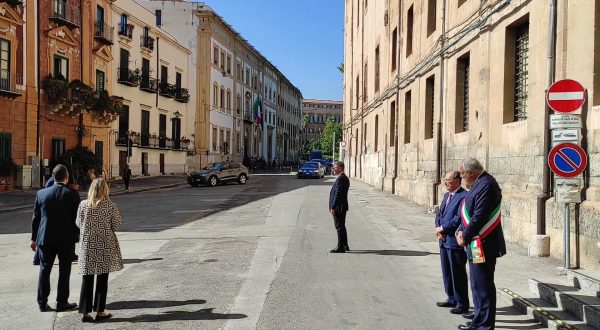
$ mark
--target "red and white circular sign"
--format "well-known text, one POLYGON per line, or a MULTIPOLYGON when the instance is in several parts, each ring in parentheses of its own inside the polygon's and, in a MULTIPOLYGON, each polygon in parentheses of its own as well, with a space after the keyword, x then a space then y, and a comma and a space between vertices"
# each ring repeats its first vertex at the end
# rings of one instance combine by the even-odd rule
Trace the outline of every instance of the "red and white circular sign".
POLYGON ((556 82, 550 86, 545 97, 550 108, 558 112, 566 113, 574 111, 580 108, 584 103, 586 96, 586 91, 580 83, 574 80, 569 79, 565 79, 556 82))

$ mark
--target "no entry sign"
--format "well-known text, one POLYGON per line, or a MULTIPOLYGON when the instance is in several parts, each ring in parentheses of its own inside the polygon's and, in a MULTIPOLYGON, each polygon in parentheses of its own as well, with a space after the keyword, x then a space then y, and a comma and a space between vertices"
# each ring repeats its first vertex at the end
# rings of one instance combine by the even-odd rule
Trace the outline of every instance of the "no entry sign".
POLYGON ((558 81, 551 85, 547 92, 546 99, 550 108, 558 112, 566 113, 574 111, 580 108, 583 104, 585 100, 586 91, 580 83, 574 80, 568 79, 558 81))
POLYGON ((548 162, 550 167, 555 174, 559 176, 568 178, 577 176, 584 171, 587 165, 587 156, 584 150, 578 145, 571 143, 562 143, 554 146, 549 155, 548 162))

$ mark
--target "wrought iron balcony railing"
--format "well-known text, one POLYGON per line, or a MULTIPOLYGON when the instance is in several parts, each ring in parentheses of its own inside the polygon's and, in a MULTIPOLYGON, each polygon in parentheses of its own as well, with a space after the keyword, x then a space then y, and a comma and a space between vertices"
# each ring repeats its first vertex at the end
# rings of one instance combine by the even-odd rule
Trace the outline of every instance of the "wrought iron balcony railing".
POLYGON ((119 68, 118 71, 118 83, 120 83, 129 86, 135 87, 139 85, 140 78, 139 74, 135 71, 127 68, 119 68))
POLYGON ((140 47, 150 50, 153 50, 154 48, 154 38, 147 36, 142 35, 140 39, 141 39, 140 47))
POLYGON ((142 74, 142 75, 140 83, 140 90, 150 93, 156 93, 158 90, 158 83, 157 79, 153 78, 148 74, 147 75, 143 73, 142 74))
POLYGON ((0 93, 2 94, 17 97, 23 93, 17 89, 17 85, 23 85, 23 78, 21 74, 17 74, 11 73, 7 70, 0 70, 0 93))
POLYGON ((180 150, 187 150, 190 143, 189 139, 173 139, 166 137, 155 136, 157 134, 152 134, 129 132, 116 131, 115 134, 115 146, 128 147, 126 146, 135 147, 180 150))
POLYGON ((52 12, 49 19, 57 23, 57 24, 64 25, 70 28, 76 28, 80 27, 81 17, 81 13, 79 7, 68 4, 65 0, 53 0, 52 12))
POLYGON ((120 24, 118 35, 126 37, 132 40, 133 36, 134 25, 130 24, 120 24))
POLYGON ((97 22, 96 21, 95 26, 94 38, 99 41, 107 45, 112 45, 113 43, 113 38, 114 28, 102 22, 97 22))
POLYGON ((162 96, 170 98, 174 98, 175 96, 175 87, 174 85, 167 82, 162 81, 159 85, 159 94, 162 96))
POLYGON ((176 101, 183 103, 188 103, 190 97, 188 89, 184 88, 178 88, 180 89, 176 89, 175 98, 176 101))

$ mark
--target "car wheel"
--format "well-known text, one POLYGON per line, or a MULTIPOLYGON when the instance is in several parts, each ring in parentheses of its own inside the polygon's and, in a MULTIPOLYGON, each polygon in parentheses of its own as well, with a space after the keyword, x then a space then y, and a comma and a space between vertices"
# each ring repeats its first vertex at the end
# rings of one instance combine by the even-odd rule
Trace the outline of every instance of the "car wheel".
POLYGON ((218 178, 215 176, 211 176, 208 180, 208 186, 209 186, 213 187, 217 185, 218 181, 218 178))
POLYGON ((247 178, 246 174, 243 174, 243 173, 239 175, 238 179, 238 183, 241 184, 245 184, 247 180, 247 178))

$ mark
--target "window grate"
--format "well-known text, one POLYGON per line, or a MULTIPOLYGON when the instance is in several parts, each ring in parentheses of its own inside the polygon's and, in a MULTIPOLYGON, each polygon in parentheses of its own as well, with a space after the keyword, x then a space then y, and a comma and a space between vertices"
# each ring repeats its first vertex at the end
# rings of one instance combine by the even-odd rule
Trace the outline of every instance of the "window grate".
POLYGON ((527 117, 528 82, 528 66, 529 44, 529 25, 526 24, 516 29, 515 38, 516 42, 515 63, 515 98, 514 105, 515 111, 514 116, 514 120, 517 121, 525 120, 527 117))
POLYGON ((466 59, 464 62, 464 79, 463 92, 464 90, 463 97, 463 132, 468 131, 469 127, 469 92, 470 70, 470 60, 466 59))

